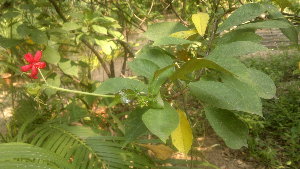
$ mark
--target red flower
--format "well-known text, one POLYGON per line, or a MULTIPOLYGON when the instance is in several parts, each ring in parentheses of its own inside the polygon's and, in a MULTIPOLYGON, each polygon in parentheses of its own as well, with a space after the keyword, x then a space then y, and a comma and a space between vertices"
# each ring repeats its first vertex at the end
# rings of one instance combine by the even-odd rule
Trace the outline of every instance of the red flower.
POLYGON ((40 60, 42 56, 42 51, 37 51, 34 57, 33 57, 31 53, 28 53, 24 55, 25 60, 30 64, 21 67, 21 71, 23 72, 27 72, 27 71, 31 70, 31 74, 28 76, 34 79, 37 79, 38 69, 42 69, 46 67, 46 63, 44 62, 40 62, 40 60))

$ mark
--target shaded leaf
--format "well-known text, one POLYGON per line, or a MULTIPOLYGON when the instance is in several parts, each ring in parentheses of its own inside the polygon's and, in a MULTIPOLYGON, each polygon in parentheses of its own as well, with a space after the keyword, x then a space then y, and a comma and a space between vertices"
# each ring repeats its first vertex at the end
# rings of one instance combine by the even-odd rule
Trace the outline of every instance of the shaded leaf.
POLYGON ((237 28, 238 29, 259 29, 276 28, 288 28, 292 26, 288 23, 284 21, 276 20, 265 20, 267 21, 255 22, 254 22, 242 25, 237 28))
POLYGON ((193 41, 188 41, 190 40, 183 39, 172 37, 163 37, 157 40, 152 44, 155 46, 170 45, 180 45, 193 43, 193 41))
POLYGON ((187 155, 191 148, 193 140, 193 136, 191 127, 189 122, 186 116, 185 112, 181 111, 183 110, 178 110, 179 120, 179 124, 177 128, 172 132, 171 136, 173 145, 181 152, 187 155))
POLYGON ((210 60, 204 59, 191 59, 184 64, 178 69, 177 69, 171 77, 171 79, 185 79, 185 75, 194 71, 197 70, 204 68, 209 68, 217 70, 223 72, 230 73, 225 69, 214 62, 210 60))
POLYGON ((16 46, 22 42, 21 40, 13 39, 8 38, 0 37, 0 46, 4 48, 11 48, 16 46))
POLYGON ((257 43, 261 41, 262 39, 262 37, 256 34, 254 30, 250 30, 245 29, 241 30, 237 30, 231 31, 228 33, 227 33, 217 40, 218 45, 219 44, 224 44, 239 41, 249 41, 257 43))
POLYGON ((137 75, 146 77, 149 80, 151 80, 153 77, 155 71, 159 69, 159 66, 154 63, 151 61, 144 59, 134 59, 133 61, 128 63, 129 66, 132 71, 137 75))
POLYGON ((72 60, 63 58, 63 60, 62 58, 58 64, 59 68, 66 74, 72 76, 78 77, 78 73, 79 69, 78 70, 78 65, 75 65, 77 64, 73 61, 72 60))
POLYGON ((238 149, 244 146, 247 147, 248 128, 246 124, 238 118, 231 112, 227 110, 224 110, 211 107, 206 107, 204 108, 206 117, 214 130, 224 141, 227 146, 233 149, 238 149))
POLYGON ((143 48, 137 53, 136 58, 141 59, 145 59, 151 61, 157 65, 161 68, 168 66, 173 63, 173 61, 169 55, 168 55, 166 51, 162 50, 161 48, 155 47, 149 47, 147 46, 143 48))
MULTIPOLYGON (((49 76, 46 80, 48 84, 56 87, 59 87, 61 83, 60 79, 60 75, 57 74, 53 74, 49 76)), ((56 90, 54 89, 46 88, 44 91, 48 97, 49 97, 56 93, 56 90)))
POLYGON ((181 31, 173 33, 170 35, 169 36, 171 37, 183 39, 186 39, 193 35, 197 34, 197 30, 195 29, 191 29, 193 30, 181 31))
POLYGON ((45 51, 43 51, 43 61, 44 59, 47 63, 56 64, 59 62, 61 57, 58 51, 55 49, 49 46, 47 46, 45 51))
POLYGON ((162 109, 150 109, 145 112, 142 117, 142 119, 147 128, 155 135, 159 137, 163 142, 167 142, 166 141, 172 132, 177 128, 179 121, 178 112, 177 114, 176 110, 167 103, 165 103, 165 107, 162 109))

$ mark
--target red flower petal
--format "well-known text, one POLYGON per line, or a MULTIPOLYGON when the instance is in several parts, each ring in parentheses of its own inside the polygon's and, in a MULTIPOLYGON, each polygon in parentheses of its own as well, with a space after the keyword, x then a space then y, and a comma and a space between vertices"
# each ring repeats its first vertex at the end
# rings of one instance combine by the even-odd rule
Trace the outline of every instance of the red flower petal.
POLYGON ((40 69, 42 69, 46 67, 46 63, 44 62, 38 62, 34 64, 35 66, 36 67, 40 69))
POLYGON ((34 66, 32 66, 32 70, 30 76, 31 78, 35 78, 36 80, 35 76, 36 77, 38 73, 38 68, 37 68, 34 66))
POLYGON ((37 62, 39 62, 42 56, 42 51, 37 51, 34 57, 34 61, 37 62))
POLYGON ((34 59, 31 53, 28 53, 24 55, 25 60, 30 63, 33 63, 34 61, 34 59))
POLYGON ((22 72, 26 72, 30 70, 31 70, 32 66, 32 64, 30 64, 28 65, 22 66, 21 69, 22 72))

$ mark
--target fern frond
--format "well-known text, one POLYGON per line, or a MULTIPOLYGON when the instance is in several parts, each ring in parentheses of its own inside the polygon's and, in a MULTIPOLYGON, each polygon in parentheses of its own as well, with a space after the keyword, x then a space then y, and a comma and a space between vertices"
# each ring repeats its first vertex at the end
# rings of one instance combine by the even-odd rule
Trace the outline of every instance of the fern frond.
POLYGON ((37 128, 26 136, 26 141, 30 143, 47 149, 59 155, 63 158, 72 162, 76 169, 84 169, 115 168, 119 168, 123 169, 128 168, 151 168, 153 165, 151 161, 141 154, 138 154, 132 150, 126 149, 128 150, 122 149, 123 142, 126 140, 122 137, 98 136, 89 128, 80 126, 76 126, 56 125, 48 124, 37 128))
POLYGON ((61 157, 54 153, 48 150, 39 147, 24 143, 14 142, 12 143, 6 143, 0 144, 0 168, 3 169, 27 168, 43 169, 47 168, 48 169, 74 169, 74 167, 66 160, 62 160, 61 157))

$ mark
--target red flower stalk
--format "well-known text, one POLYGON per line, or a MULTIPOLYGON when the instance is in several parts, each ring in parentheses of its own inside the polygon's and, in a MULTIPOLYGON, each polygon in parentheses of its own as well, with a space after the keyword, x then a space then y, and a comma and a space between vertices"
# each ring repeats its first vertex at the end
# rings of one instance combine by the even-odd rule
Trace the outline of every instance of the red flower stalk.
POLYGON ((42 51, 37 51, 34 57, 33 57, 31 53, 28 53, 24 55, 24 59, 30 64, 21 67, 21 71, 23 72, 27 72, 27 71, 31 70, 31 74, 28 76, 34 79, 37 79, 38 69, 42 69, 46 67, 46 63, 44 62, 40 62, 40 60, 42 56, 42 51))

